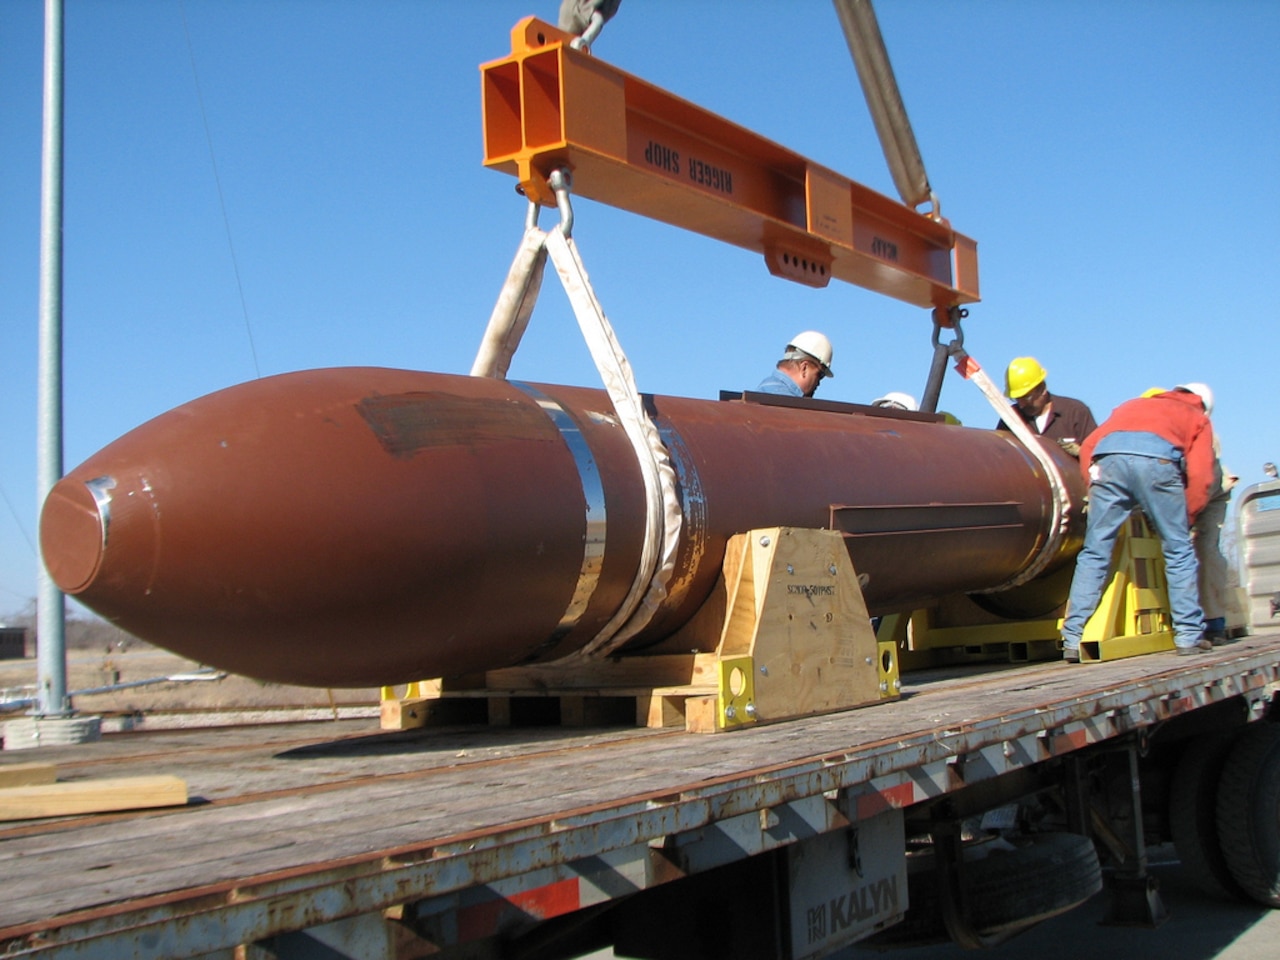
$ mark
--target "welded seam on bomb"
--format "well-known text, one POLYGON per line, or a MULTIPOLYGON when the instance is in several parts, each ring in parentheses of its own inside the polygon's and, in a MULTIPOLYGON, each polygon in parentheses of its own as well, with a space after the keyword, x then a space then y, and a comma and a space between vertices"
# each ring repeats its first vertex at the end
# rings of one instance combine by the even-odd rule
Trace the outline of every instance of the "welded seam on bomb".
POLYGON ((585 525, 583 559, 573 595, 549 641, 557 641, 575 627, 585 612, 600 579, 607 538, 606 505, 603 487, 598 466, 586 440, 576 423, 559 403, 525 382, 507 381, 535 401, 550 419, 562 436, 577 468, 585 502, 585 525))

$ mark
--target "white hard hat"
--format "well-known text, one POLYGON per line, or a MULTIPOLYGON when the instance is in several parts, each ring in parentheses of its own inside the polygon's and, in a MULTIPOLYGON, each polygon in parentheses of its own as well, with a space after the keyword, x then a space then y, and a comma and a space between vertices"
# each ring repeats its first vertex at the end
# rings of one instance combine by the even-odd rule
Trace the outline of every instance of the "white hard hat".
POLYGON ((1192 383, 1180 384, 1174 389, 1193 393, 1200 397, 1206 414, 1211 415, 1213 411, 1214 403, 1214 396, 1212 390, 1207 384, 1200 382, 1190 382, 1192 383))
POLYGON ((871 405, 878 407, 895 408, 910 411, 918 411, 919 407, 915 398, 908 394, 894 391, 874 400, 871 405))
POLYGON ((804 331, 792 338, 787 345, 783 360, 815 359, 822 367, 823 374, 826 378, 835 376, 830 366, 833 356, 831 341, 824 335, 815 331, 804 331))

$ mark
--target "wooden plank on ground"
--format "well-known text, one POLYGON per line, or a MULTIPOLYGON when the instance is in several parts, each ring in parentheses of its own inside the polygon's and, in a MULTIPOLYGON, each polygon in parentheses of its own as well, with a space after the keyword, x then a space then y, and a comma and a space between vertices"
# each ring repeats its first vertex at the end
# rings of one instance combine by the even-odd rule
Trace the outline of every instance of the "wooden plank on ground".
POLYGON ((56 765, 52 763, 29 762, 0 766, 0 789, 5 788, 51 784, 56 781, 56 765))
POLYGON ((188 800, 186 782, 178 777, 159 775, 79 781, 0 789, 0 821, 76 815, 112 811, 185 805, 188 800))

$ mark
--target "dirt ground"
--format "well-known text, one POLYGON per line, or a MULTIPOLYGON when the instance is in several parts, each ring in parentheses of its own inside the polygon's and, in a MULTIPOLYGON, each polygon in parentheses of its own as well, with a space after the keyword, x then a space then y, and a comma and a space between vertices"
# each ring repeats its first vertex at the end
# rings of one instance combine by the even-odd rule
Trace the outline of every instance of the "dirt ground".
MULTIPOLYGON (((80 649, 67 651, 67 688, 76 711, 85 713, 122 714, 183 711, 241 710, 259 708, 335 707, 341 705, 368 705, 376 709, 379 702, 379 689, 325 689, 276 684, 210 670, 197 663, 168 652, 136 642, 125 649, 114 647, 96 652, 80 649), (102 693, 79 693, 98 688, 156 679, 160 681, 102 693), (201 679, 159 679, 161 678, 201 677, 201 679)), ((0 703, 36 696, 37 662, 33 657, 17 660, 0 660, 0 703)), ((26 707, 0 711, 0 718, 26 711, 26 707)))

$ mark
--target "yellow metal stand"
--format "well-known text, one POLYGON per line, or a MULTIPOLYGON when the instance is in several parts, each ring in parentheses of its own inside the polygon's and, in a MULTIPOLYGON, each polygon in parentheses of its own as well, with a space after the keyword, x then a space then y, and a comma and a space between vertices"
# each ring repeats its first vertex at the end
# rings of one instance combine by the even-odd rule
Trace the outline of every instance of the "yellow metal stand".
POLYGON ((1058 658, 1060 637, 1059 622, 1056 618, 1020 620, 1003 618, 980 609, 967 597, 947 598, 939 605, 907 613, 884 616, 877 636, 883 641, 892 641, 900 653, 900 668, 905 671, 957 664, 997 661, 1024 662, 1058 658))
POLYGON ((1080 649, 1082 662, 1112 660, 1174 649, 1174 644, 1162 545, 1140 512, 1134 511, 1118 538, 1113 559, 1114 574, 1097 609, 1085 626, 1080 649))
MULTIPOLYGON (((900 668, 905 671, 929 667, 1007 659, 1014 662, 1048 659, 1059 656, 1062 619, 1006 620, 977 610, 966 597, 948 598, 935 607, 883 617, 878 633, 879 641, 890 643, 899 651, 900 668)), ((1094 662, 1119 659, 1174 649, 1162 544, 1140 512, 1133 513, 1119 534, 1113 558, 1113 576, 1098 607, 1086 625, 1081 644, 1081 661, 1094 662)))

